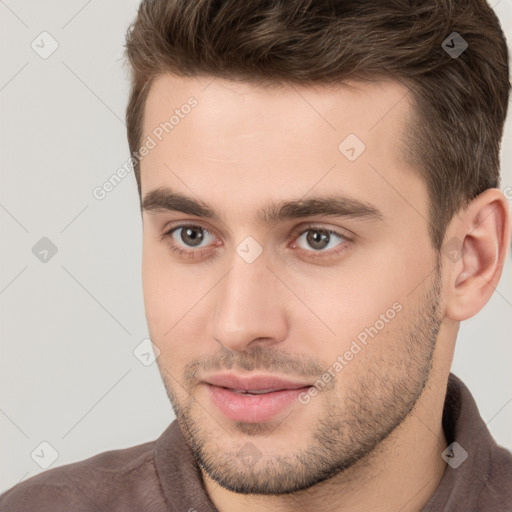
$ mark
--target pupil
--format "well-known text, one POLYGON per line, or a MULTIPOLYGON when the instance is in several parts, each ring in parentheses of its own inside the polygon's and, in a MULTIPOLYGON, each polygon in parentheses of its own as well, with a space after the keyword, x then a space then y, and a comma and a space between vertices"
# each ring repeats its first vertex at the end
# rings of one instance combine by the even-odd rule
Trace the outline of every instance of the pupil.
POLYGON ((316 231, 310 231, 307 236, 307 241, 309 245, 313 248, 317 250, 325 248, 329 244, 330 235, 324 231, 316 231))
POLYGON ((196 246, 200 244, 203 239, 203 235, 199 228, 189 227, 182 231, 181 239, 187 244, 192 246, 196 246))

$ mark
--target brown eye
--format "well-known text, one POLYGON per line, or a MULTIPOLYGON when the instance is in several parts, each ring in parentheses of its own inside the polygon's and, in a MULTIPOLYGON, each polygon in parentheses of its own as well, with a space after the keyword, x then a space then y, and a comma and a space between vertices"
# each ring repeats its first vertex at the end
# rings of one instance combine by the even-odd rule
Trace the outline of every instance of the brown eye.
POLYGON ((179 236, 184 243, 188 246, 195 247, 199 245, 203 241, 204 237, 203 229, 199 227, 195 227, 191 226, 192 227, 178 228, 181 230, 181 234, 179 236))
POLYGON ((327 248, 330 249, 336 247, 346 239, 339 233, 330 230, 319 228, 309 228, 298 237, 297 241, 303 239, 307 247, 301 246, 300 247, 305 250, 312 249, 316 251, 328 252, 323 250, 327 248))

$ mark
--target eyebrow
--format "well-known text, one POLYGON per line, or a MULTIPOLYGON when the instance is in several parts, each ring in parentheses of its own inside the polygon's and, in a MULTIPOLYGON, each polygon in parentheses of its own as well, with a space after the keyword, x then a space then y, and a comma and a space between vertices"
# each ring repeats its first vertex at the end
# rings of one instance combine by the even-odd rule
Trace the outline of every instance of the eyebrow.
MULTIPOLYGON (((295 200, 283 201, 276 203, 271 203, 258 212, 256 217, 257 221, 266 226, 273 226, 285 220, 305 218, 317 215, 337 217, 363 218, 370 220, 382 220, 383 216, 382 212, 372 204, 349 197, 332 195, 295 200)), ((167 211, 175 211, 187 214, 210 219, 216 221, 221 221, 221 217, 207 204, 201 200, 186 196, 167 187, 161 187, 148 192, 142 201, 141 210, 149 213, 167 211)))

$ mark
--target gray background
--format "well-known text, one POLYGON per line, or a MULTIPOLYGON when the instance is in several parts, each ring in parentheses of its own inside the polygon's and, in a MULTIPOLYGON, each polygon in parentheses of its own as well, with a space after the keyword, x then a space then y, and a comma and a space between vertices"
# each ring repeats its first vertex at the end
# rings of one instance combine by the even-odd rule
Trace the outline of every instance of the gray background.
MULTIPOLYGON (((0 1, 1 74, 0 79, 1 122, 0 145, 2 180, 0 191, 0 219, 2 231, 0 290, 1 323, 0 398, 1 463, 0 492, 43 470, 44 466, 54 467, 87 458, 99 452, 131 446, 156 439, 174 417, 155 363, 145 366, 132 352, 148 335, 144 314, 141 281, 141 226, 135 178, 132 173, 101 202, 91 193, 124 164, 129 156, 124 121, 128 92, 128 75, 122 59, 125 32, 136 11, 138 0, 0 1), (55 255, 48 253, 43 263, 45 243, 33 254, 33 247, 45 236, 58 248, 55 255), (45 59, 39 55, 50 50, 54 39, 59 47, 45 59), (44 30, 52 36, 39 36, 44 30)), ((483 417, 498 442, 512 450, 512 260, 509 253, 504 274, 494 296, 480 314, 462 324, 452 371, 463 379, 473 393, 483 417)), ((503 188, 512 200, 512 112, 508 120, 502 152, 503 188)), ((509 44, 512 40, 512 0, 492 2, 502 22, 509 44)))

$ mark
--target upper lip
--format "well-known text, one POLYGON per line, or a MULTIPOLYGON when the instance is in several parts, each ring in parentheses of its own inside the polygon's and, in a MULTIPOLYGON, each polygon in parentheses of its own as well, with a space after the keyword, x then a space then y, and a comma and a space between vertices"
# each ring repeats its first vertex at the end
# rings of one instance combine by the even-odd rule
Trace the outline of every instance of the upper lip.
POLYGON ((213 375, 203 380, 205 382, 212 385, 235 390, 248 390, 252 391, 273 390, 298 389, 312 385, 304 382, 297 382, 289 381, 273 375, 259 375, 243 376, 227 373, 213 375))

